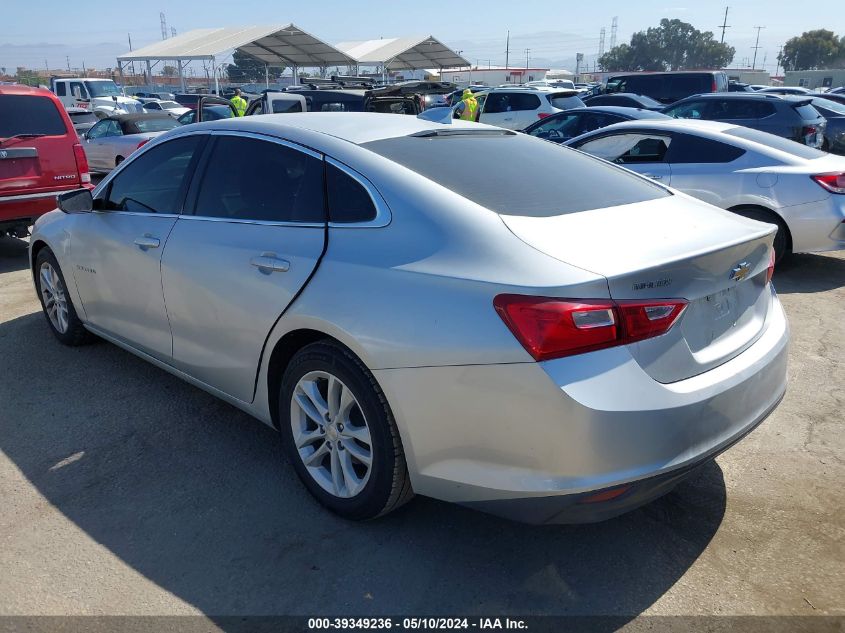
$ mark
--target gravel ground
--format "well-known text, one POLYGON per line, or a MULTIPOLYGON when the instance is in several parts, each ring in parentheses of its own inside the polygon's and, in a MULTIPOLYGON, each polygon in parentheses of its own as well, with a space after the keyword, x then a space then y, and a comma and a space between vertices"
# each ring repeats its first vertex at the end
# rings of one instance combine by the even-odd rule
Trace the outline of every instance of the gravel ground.
POLYGON ((345 523, 314 504, 282 457, 276 433, 246 415, 107 343, 72 349, 61 347, 49 332, 33 292, 23 241, 0 238, 0 597, 0 615, 89 614, 582 614, 738 614, 845 615, 845 438, 842 413, 845 408, 845 257, 840 254, 793 256, 780 267, 774 278, 792 324, 790 387, 780 408, 747 438, 662 499, 622 517, 597 525, 531 527, 420 497, 394 515, 364 524, 345 523))

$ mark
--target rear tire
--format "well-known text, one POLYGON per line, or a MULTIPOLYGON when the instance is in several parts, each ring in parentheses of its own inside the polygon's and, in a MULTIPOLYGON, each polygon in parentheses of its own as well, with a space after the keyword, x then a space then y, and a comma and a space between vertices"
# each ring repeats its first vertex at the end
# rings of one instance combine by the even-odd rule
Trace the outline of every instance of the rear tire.
POLYGON ((359 359, 338 343, 321 341, 306 346, 294 355, 284 373, 280 387, 279 416, 283 446, 301 481, 319 502, 342 517, 355 520, 371 519, 391 512, 413 497, 403 449, 394 417, 384 395, 374 377, 359 359))
POLYGON ((753 207, 738 207, 729 210, 744 217, 762 222, 777 225, 778 229, 773 242, 773 246, 775 253, 775 262, 780 262, 783 257, 791 251, 791 236, 788 228, 781 218, 773 212, 761 208, 753 207))
POLYGON ((87 330, 79 319, 68 293, 67 286, 58 262, 50 249, 45 247, 37 254, 35 266, 35 275, 36 287, 45 317, 52 332, 62 344, 70 346, 78 346, 91 343, 96 340, 95 336, 87 330))

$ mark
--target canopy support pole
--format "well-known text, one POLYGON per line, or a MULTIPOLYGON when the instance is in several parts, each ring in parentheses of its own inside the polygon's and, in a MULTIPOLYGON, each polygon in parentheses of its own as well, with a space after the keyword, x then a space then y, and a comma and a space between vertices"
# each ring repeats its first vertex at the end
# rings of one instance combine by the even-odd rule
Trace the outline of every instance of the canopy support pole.
POLYGON ((181 91, 184 93, 186 92, 185 78, 184 77, 182 61, 181 59, 177 59, 178 75, 179 75, 181 91))
POLYGON ((269 64, 265 64, 265 88, 269 88, 269 64))
POLYGON ((146 61, 146 74, 147 92, 151 92, 153 88, 152 70, 149 58, 146 61))
POLYGON ((218 70, 215 57, 212 56, 212 68, 214 76, 215 95, 219 96, 219 87, 218 74, 218 70))

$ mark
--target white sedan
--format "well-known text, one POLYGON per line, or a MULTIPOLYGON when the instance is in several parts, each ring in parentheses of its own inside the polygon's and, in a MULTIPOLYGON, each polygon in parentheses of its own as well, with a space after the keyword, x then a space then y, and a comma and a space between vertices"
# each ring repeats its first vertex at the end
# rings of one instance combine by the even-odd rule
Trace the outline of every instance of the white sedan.
POLYGON ((144 103, 143 107, 145 111, 156 113, 164 113, 174 118, 177 118, 190 110, 175 101, 163 100, 149 100, 144 103))
POLYGON ((683 120, 649 120, 618 123, 567 141, 566 145, 630 169, 661 183, 722 208, 753 219, 776 224, 779 228, 774 245, 777 259, 789 252, 815 252, 845 249, 845 158, 826 153, 771 134, 727 123, 683 120))

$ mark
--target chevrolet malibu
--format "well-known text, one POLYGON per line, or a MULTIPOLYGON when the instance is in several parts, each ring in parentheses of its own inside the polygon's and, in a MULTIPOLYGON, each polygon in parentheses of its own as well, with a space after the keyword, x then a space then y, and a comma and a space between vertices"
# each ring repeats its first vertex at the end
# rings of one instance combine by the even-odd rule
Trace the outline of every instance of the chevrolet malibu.
POLYGON ((529 522, 586 522, 612 517, 654 499, 752 430, 776 407, 786 388, 788 322, 771 283, 775 227, 723 211, 594 157, 512 131, 471 123, 443 124, 373 113, 308 113, 209 121, 164 133, 128 158, 93 190, 63 194, 57 209, 38 220, 29 250, 34 280, 50 329, 62 344, 78 345, 101 337, 278 428, 286 451, 301 481, 319 502, 346 518, 367 519, 392 511, 418 493, 529 522))

